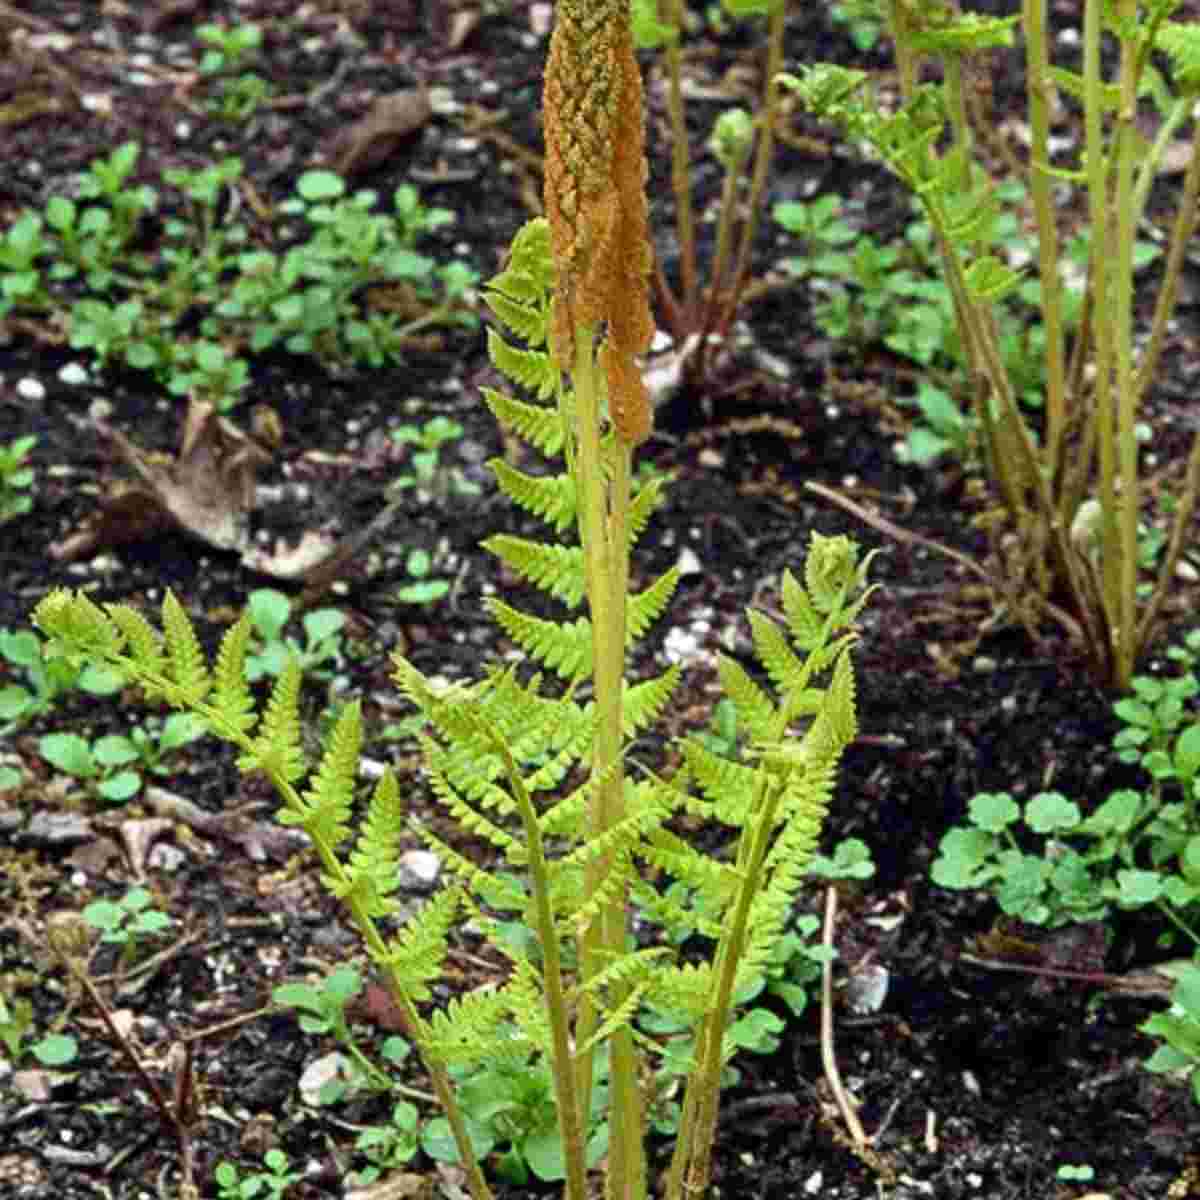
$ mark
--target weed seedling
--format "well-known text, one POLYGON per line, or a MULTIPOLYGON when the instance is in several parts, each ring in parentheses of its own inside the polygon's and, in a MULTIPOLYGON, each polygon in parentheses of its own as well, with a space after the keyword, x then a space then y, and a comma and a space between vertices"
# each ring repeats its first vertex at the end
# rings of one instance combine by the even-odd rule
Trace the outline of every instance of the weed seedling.
POLYGON ((120 946, 122 966, 128 968, 137 957, 143 940, 161 933, 171 926, 172 920, 168 915, 153 907, 153 898, 146 888, 136 887, 129 890, 118 901, 100 900, 93 901, 82 910, 82 917, 87 924, 100 933, 102 943, 120 946))
POLYGON ((28 455, 37 443, 37 436, 27 435, 0 447, 0 525, 31 512, 33 502, 31 492, 34 476, 33 470, 28 461, 28 455))
POLYGON ((66 1066, 76 1058, 78 1048, 75 1039, 67 1035, 49 1034, 35 1041, 29 1040, 33 1027, 33 1005, 26 997, 9 1000, 0 991, 0 1042, 3 1046, 10 1066, 15 1067, 28 1052, 45 1067, 66 1066))
POLYGON ((267 1151, 263 1159, 265 1170, 242 1175, 236 1165, 226 1160, 216 1166, 214 1174, 220 1200, 253 1200, 264 1195, 272 1200, 279 1200, 290 1186, 300 1178, 300 1173, 289 1170, 290 1163, 285 1153, 277 1148, 267 1151))
POLYGON ((319 609, 306 613, 302 620, 304 639, 302 643, 282 633, 291 618, 291 602, 286 595, 273 589, 258 589, 248 597, 247 607, 255 634, 245 664, 247 677, 252 683, 267 676, 278 678, 294 655, 303 672, 319 677, 329 673, 325 664, 341 664, 341 633, 345 624, 345 615, 333 609, 319 609))

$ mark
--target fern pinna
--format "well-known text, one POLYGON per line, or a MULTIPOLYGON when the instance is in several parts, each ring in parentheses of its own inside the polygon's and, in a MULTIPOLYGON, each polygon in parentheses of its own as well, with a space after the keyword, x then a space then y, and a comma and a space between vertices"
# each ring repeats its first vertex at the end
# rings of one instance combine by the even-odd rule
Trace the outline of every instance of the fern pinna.
MULTIPOLYGON (((184 609, 168 594, 158 630, 129 605, 98 606, 81 594, 55 591, 39 604, 34 619, 60 655, 116 666, 150 696, 200 716, 214 734, 238 747, 240 770, 265 772, 282 796, 279 818, 310 835, 326 888, 345 905, 392 992, 447 1113, 474 1197, 490 1196, 454 1093, 451 1069, 546 1056, 551 1064, 563 1146, 588 1144, 593 1072, 582 1066, 649 1003, 696 1026, 695 1066, 667 1194, 678 1197, 706 1175, 722 1066, 733 1049, 725 1035, 740 992, 764 971, 821 828, 840 755, 856 730, 850 628, 864 601, 865 567, 849 539, 813 536, 802 582, 785 572, 781 595, 786 628, 753 613, 750 626, 766 680, 760 683, 732 659, 720 662, 721 679, 753 744, 749 762, 732 763, 690 739, 682 744, 683 767, 669 780, 628 759, 627 744, 657 721, 679 679, 679 667, 620 689, 622 751, 614 763, 596 755, 598 717, 591 620, 577 611, 591 593, 589 557, 580 546, 502 535, 485 543, 512 571, 564 605, 558 622, 493 599, 492 616, 525 657, 469 683, 436 684, 397 654, 393 678, 427 721, 421 741, 429 790, 458 828, 491 846, 496 864, 483 869, 406 813, 403 784, 388 770, 371 790, 355 837, 353 820, 363 728, 358 704, 347 704, 315 763, 308 760, 301 735, 299 666, 294 659, 263 702, 250 690, 244 670, 250 627, 246 614, 226 633, 214 663, 207 662, 184 609), (701 930, 715 945, 710 962, 679 964, 668 945, 604 941, 600 954, 586 952, 588 931, 631 903, 659 924, 687 919, 667 889, 677 880, 707 900, 701 930), (467 916, 510 962, 509 974, 436 1008, 429 985, 440 976, 451 930, 467 916), (453 881, 394 933, 399 848, 414 832, 439 854, 453 881), (727 847, 711 857, 690 844, 671 819, 681 813, 730 829, 727 847), (591 801, 616 778, 624 800, 617 819, 599 828, 591 801), (523 907, 535 940, 516 942, 501 931, 495 913, 523 907)), ((546 347, 554 291, 546 226, 533 221, 514 242, 511 261, 487 293, 500 324, 526 344, 518 348, 491 334, 492 361, 527 392, 524 400, 489 390, 485 399, 507 431, 567 465, 558 476, 533 476, 499 460, 492 464, 503 494, 560 535, 576 526, 580 509, 574 401, 546 347)), ((670 571, 627 599, 627 640, 639 639, 669 602, 677 572, 670 571)), ((656 480, 634 493, 622 531, 629 545, 642 532, 662 492, 656 480)), ((639 1032, 641 1054, 655 1049, 639 1032)))

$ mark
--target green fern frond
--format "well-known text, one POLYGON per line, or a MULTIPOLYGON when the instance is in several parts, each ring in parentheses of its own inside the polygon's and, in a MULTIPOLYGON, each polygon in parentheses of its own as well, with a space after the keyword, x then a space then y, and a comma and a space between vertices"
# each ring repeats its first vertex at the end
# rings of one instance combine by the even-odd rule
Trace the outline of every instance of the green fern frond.
POLYGON ((1200 88, 1200 27, 1193 23, 1168 22, 1158 29, 1155 41, 1156 46, 1170 58, 1172 66, 1172 76, 1178 87, 1189 92, 1194 92, 1200 88))
POLYGON ((667 480, 656 476, 637 489, 631 498, 627 517, 628 543, 631 548, 643 531, 650 517, 664 499, 667 480))
MULTIPOLYGON (((643 919, 666 930, 685 930, 690 934, 693 930, 702 936, 714 941, 720 937, 721 926, 704 915, 684 905, 668 893, 659 892, 639 878, 631 881, 631 898, 643 919)), ((665 857, 662 865, 664 870, 670 870, 671 857, 665 857)))
POLYGON ((654 724, 666 706, 682 675, 682 667, 675 663, 668 670, 657 676, 625 688, 622 702, 622 720, 624 736, 634 738, 643 730, 654 724))
POLYGON ((505 294, 493 288, 489 288, 483 293, 485 302, 505 328, 520 337, 531 346, 537 347, 546 344, 546 314, 534 304, 505 294))
POLYGON ((636 1014, 641 1006, 643 997, 649 986, 645 980, 632 986, 615 1008, 606 1010, 602 1023, 586 1041, 575 1049, 575 1058, 580 1057, 598 1045, 605 1043, 617 1030, 632 1028, 636 1014))
POLYGON ((585 820, 588 806, 597 789, 611 779, 619 765, 614 763, 602 771, 591 771, 583 783, 541 813, 537 822, 544 837, 571 837, 577 835, 585 820))
MULTIPOLYGON (((302 743, 299 701, 302 673, 297 659, 293 655, 274 684, 250 753, 239 756, 238 765, 241 770, 261 769, 270 776, 291 783, 303 776, 307 769, 302 743)), ((289 824, 286 807, 280 814, 279 819, 289 824)), ((297 819, 289 823, 299 823, 299 813, 297 819)))
POLYGON ((775 623, 760 613, 752 610, 748 613, 756 655, 765 668, 772 682, 779 691, 786 691, 802 685, 809 675, 808 664, 801 661, 788 645, 784 634, 775 623))
POLYGON ((139 681, 146 680, 139 684, 149 699, 160 698, 162 694, 150 684, 149 680, 168 676, 162 638, 141 613, 128 604, 107 605, 108 618, 119 629, 124 642, 124 651, 133 660, 139 681))
POLYGON ((490 613, 502 630, 533 659, 565 679, 569 680, 591 673, 593 648, 591 623, 585 616, 570 622, 559 623, 534 617, 493 598, 487 603, 490 613))
POLYGON ((76 660, 92 658, 110 663, 118 658, 125 644, 123 635, 103 610, 84 595, 63 589, 56 589, 48 593, 36 607, 33 614, 34 623, 50 640, 76 660))
POLYGON ((552 1041, 551 1028, 547 1017, 544 991, 538 971, 528 959, 522 958, 515 963, 513 972, 506 989, 514 1020, 524 1039, 540 1054, 549 1055, 552 1051, 552 1041))
POLYGON ((790 570, 785 570, 782 577, 781 596, 783 609, 791 636, 802 650, 809 651, 820 645, 824 633, 825 617, 818 613, 805 591, 790 570))
POLYGON ((564 433, 562 421, 556 408, 520 401, 493 389, 484 387, 479 390, 486 404, 498 422, 548 457, 556 457, 562 454, 564 442, 564 433))
MULTIPOLYGON (((459 827, 486 840, 507 856, 516 843, 513 836, 462 799, 441 771, 435 769, 430 771, 430 784, 434 795, 450 814, 459 827)), ((511 807, 511 800, 502 789, 496 789, 500 794, 496 799, 497 806, 511 807)))
POLYGON ((461 890, 452 886, 438 891, 409 918, 398 932, 390 938, 382 952, 372 951, 372 957, 386 971, 403 994, 416 1003, 430 1000, 429 982, 441 976, 447 952, 449 930, 458 923, 461 905, 461 890))
POLYGON ((434 1012, 428 1021, 427 1048, 449 1066, 475 1066, 496 1061, 506 1045, 512 1048, 512 1040, 497 1036, 500 1029, 509 1019, 513 1006, 506 989, 485 985, 465 995, 450 1000, 444 1008, 434 1012))
POLYGON ((206 660, 192 624, 186 612, 173 593, 168 592, 162 606, 163 633, 175 683, 180 691, 180 700, 185 706, 196 707, 203 702, 211 686, 211 681, 206 660))
POLYGON ((959 55, 982 52, 995 48, 1006 47, 1012 44, 1014 26, 1021 20, 1020 15, 1002 18, 985 16, 974 12, 955 12, 943 23, 930 22, 912 33, 908 39, 914 49, 922 53, 945 55, 959 55))
POLYGON ((245 659, 252 630, 249 614, 245 612, 223 637, 214 668, 212 702, 228 725, 241 734, 249 734, 257 720, 254 701, 245 672, 245 659))
POLYGON ((652 623, 662 615, 671 599, 680 578, 678 567, 672 567, 641 592, 631 596, 628 603, 627 616, 628 635, 626 640, 631 644, 641 638, 652 623))
POLYGON ((504 270, 490 281, 487 286, 489 291, 498 291, 532 306, 538 303, 548 306, 554 291, 555 272, 548 220, 537 218, 528 222, 519 230, 510 247, 508 260, 504 270))
POLYGON ((399 885, 399 852, 400 838, 405 829, 404 811, 394 773, 387 768, 376 784, 354 848, 347 859, 344 878, 329 880, 331 894, 349 904, 355 905, 370 918, 389 916, 399 907, 389 896, 399 885))
POLYGON ((663 968, 656 974, 654 984, 654 1006, 666 1013, 680 1017, 691 1023, 702 1019, 711 1007, 714 985, 713 968, 710 962, 698 963, 687 963, 663 968))
POLYGON ((298 824, 321 846, 334 850, 349 834, 351 809, 362 741, 361 703, 354 701, 344 707, 324 749, 324 753, 308 785, 296 802, 285 809, 287 824, 298 824))
POLYGON ((540 543, 512 535, 496 535, 480 543, 483 548, 496 555, 515 573, 572 608, 579 607, 585 591, 585 572, 582 548, 575 546, 563 546, 540 543))
POLYGON ((775 726, 775 706, 763 689, 753 681, 745 670, 736 660, 721 654, 718 658, 718 673, 724 693, 734 702, 739 725, 745 728, 752 741, 763 741, 771 737, 775 726))
POLYGON ((754 796, 756 772, 753 768, 716 754, 694 739, 686 738, 681 745, 688 768, 703 792, 714 805, 716 814, 723 823, 735 826, 742 823, 754 796))
POLYGON ((574 527, 577 514, 575 484, 570 475, 565 473, 545 476, 531 476, 510 466, 505 460, 497 458, 489 461, 488 465, 493 472, 500 490, 515 504, 550 524, 561 534, 574 527))
MULTIPOLYGON (((493 329, 488 329, 488 353, 492 364, 510 380, 530 392, 535 394, 540 401, 547 401, 556 394, 559 381, 559 373, 552 358, 545 350, 521 349, 510 344, 493 329)), ((491 296, 488 301, 494 311, 499 311, 498 306, 508 306, 509 315, 514 315, 517 307, 500 296, 491 296)))

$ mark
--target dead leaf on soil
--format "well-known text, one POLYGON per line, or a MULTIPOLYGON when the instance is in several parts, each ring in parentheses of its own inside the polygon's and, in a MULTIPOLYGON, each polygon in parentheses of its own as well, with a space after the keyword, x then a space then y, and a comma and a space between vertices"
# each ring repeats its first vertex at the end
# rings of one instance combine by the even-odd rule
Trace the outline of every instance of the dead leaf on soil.
POLYGON ((73 561, 99 549, 149 538, 174 525, 219 550, 243 549, 248 545, 247 514, 255 502, 255 472, 270 459, 265 449, 206 403, 194 400, 189 403, 179 455, 174 461, 143 450, 103 420, 93 422, 98 435, 134 473, 138 481, 116 485, 101 501, 99 510, 75 533, 49 549, 52 556, 61 561, 73 561))
POLYGON ((345 1200, 410 1200, 417 1197, 426 1197, 432 1194, 432 1178, 409 1172, 397 1172, 367 1187, 350 1189, 344 1193, 345 1200))
POLYGON ((147 32, 156 33, 173 23, 195 14, 200 7, 200 0, 160 0, 158 6, 143 13, 142 18, 142 27, 147 32))
POLYGON ((382 164, 427 123, 433 113, 428 90, 416 87, 378 97, 366 115, 335 137, 323 156, 331 168, 346 179, 382 164))
POLYGON ((126 848, 132 876, 135 882, 143 882, 145 878, 145 864, 150 848, 157 839, 171 832, 174 827, 175 821, 165 817, 124 820, 120 826, 121 836, 126 848))
POLYGON ((246 550, 242 557, 243 564, 250 569, 283 581, 307 580, 308 576, 329 559, 339 545, 337 540, 324 533, 310 530, 305 532, 296 546, 289 546, 281 539, 276 541, 274 549, 270 551, 262 550, 252 547, 246 550))
POLYGON ((478 8, 468 7, 455 12, 451 18, 447 38, 447 48, 451 51, 457 51, 463 46, 480 23, 482 14, 478 8))

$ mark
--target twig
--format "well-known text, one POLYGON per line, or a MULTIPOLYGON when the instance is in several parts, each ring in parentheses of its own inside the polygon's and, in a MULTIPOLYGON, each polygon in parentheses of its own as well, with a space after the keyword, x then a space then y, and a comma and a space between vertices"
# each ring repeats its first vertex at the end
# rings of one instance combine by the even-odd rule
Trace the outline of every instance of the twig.
POLYGON ((822 970, 821 1053, 825 1077, 858 1153, 864 1156, 868 1150, 868 1140, 844 1087, 836 1060, 834 1046, 832 980, 833 933, 837 902, 835 887, 827 886, 822 944, 826 952, 822 970))
POLYGON ((194 1181, 194 1151, 189 1124, 192 1091, 190 1075, 192 1068, 192 1053, 190 1045, 184 1047, 183 1062, 176 1068, 176 1082, 173 1099, 167 1097, 139 1057, 129 1040, 117 1025, 111 1010, 86 970, 72 954, 60 948, 51 936, 50 944, 68 971, 85 991, 119 1049, 145 1085, 164 1124, 174 1132, 179 1147, 181 1179, 178 1194, 181 1200, 196 1200, 199 1194, 194 1181))
MULTIPOLYGON (((1005 589, 992 573, 971 557, 933 539, 905 530, 832 489, 816 482, 806 481, 805 487, 852 514, 868 525, 902 543, 918 545, 935 551, 962 565, 985 582, 990 589, 1003 597, 1005 589)), ((1085 646, 1089 644, 1078 621, 1058 605, 1039 597, 1039 601, 1078 644, 1085 646)))

